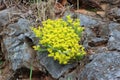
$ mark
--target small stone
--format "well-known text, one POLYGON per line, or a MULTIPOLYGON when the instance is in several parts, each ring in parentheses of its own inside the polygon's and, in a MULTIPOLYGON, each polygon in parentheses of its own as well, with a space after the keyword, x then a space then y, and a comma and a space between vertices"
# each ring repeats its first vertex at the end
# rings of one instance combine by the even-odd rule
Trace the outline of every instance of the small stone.
POLYGON ((105 17, 106 15, 107 14, 103 11, 97 11, 97 15, 100 15, 101 17, 105 17))
POLYGON ((94 47, 102 45, 104 45, 108 42, 107 41, 106 39, 98 38, 95 38, 91 39, 91 40, 88 44, 90 45, 88 46, 94 47))
POLYGON ((102 4, 101 6, 104 11, 108 9, 109 8, 109 4, 102 4))

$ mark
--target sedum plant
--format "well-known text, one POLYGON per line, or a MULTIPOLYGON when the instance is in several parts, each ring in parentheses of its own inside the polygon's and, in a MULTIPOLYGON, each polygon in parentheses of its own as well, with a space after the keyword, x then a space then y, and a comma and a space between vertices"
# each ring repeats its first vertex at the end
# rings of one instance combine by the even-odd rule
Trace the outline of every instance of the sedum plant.
POLYGON ((36 36, 37 37, 40 39, 38 45, 32 47, 36 50, 41 51, 47 50, 49 52, 48 56, 54 58, 54 60, 58 60, 60 64, 67 64, 75 60, 79 60, 83 58, 83 55, 84 57, 86 53, 83 46, 78 44, 80 43, 79 42, 81 38, 83 30, 84 30, 84 28, 80 26, 80 21, 77 19, 73 20, 69 15, 68 17, 67 15, 66 20, 61 19, 53 20, 48 19, 48 20, 42 22, 43 26, 44 27, 32 28, 32 29, 36 36))

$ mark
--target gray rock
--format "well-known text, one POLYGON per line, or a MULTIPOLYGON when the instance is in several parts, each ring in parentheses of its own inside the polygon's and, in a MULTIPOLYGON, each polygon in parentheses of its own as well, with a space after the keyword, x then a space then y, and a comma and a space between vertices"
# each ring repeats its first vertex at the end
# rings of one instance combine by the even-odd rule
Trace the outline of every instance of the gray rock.
POLYGON ((109 32, 108 26, 108 22, 105 22, 100 19, 101 18, 96 18, 88 16, 81 14, 79 14, 77 15, 80 20, 80 25, 85 27, 85 31, 83 35, 85 39, 86 40, 82 40, 84 41, 83 44, 85 47, 90 45, 88 45, 88 42, 94 41, 92 42, 95 42, 94 44, 96 44, 96 42, 95 41, 95 40, 99 43, 97 40, 100 39, 102 39, 104 43, 104 40, 106 42, 109 32))
POLYGON ((72 72, 68 73, 62 77, 59 78, 59 80, 77 80, 77 76, 78 78, 76 71, 75 70, 72 72))
POLYGON ((15 8, 13 7, 11 8, 10 8, 0 11, 0 27, 5 25, 9 22, 10 18, 14 15, 10 13, 14 13, 15 12, 15 8))
POLYGON ((113 15, 117 17, 119 17, 120 15, 120 8, 114 7, 116 8, 112 8, 111 11, 111 15, 113 15))
POLYGON ((75 18, 76 20, 76 18, 80 19, 80 24, 81 26, 90 27, 95 26, 99 24, 99 21, 100 23, 102 19, 89 16, 82 14, 78 14, 68 11, 66 11, 63 17, 63 19, 66 19, 66 16, 69 15, 73 18, 75 18))
POLYGON ((114 21, 119 22, 120 22, 120 8, 116 7, 111 9, 110 10, 108 13, 108 17, 114 21))
POLYGON ((84 14, 79 14, 78 17, 81 21, 80 22, 81 26, 89 27, 94 26, 98 24, 99 20, 95 20, 95 19, 89 16, 83 15, 84 14))
POLYGON ((109 36, 110 36, 108 42, 107 46, 109 50, 118 50, 119 52, 120 48, 120 24, 115 23, 111 23, 109 26, 110 33, 109 36))
POLYGON ((90 27, 86 27, 85 25, 85 31, 83 35, 84 38, 83 43, 84 47, 90 47, 88 46, 92 47, 99 46, 107 43, 108 39, 109 31, 108 27, 108 23, 106 22, 101 22, 101 21, 96 25, 94 25, 90 27))
POLYGON ((4 36, 1 38, 3 38, 3 42, 2 42, 4 45, 5 46, 1 48, 6 49, 7 54, 4 56, 6 56, 6 60, 9 60, 10 61, 12 65, 12 69, 15 71, 17 69, 22 68, 20 67, 25 67, 30 68, 31 64, 34 65, 35 55, 36 55, 34 49, 33 51, 32 45, 34 44, 32 40, 34 40, 34 36, 35 37, 30 29, 30 24, 28 20, 24 19, 19 19, 17 23, 11 24, 10 24, 4 29, 3 30, 4 36))
POLYGON ((116 50, 120 51, 120 31, 116 30, 113 30, 110 35, 108 43, 108 49, 111 50, 116 50))
POLYGON ((65 72, 70 71, 68 70, 76 66, 76 63, 65 65, 61 65, 58 63, 59 62, 52 59, 54 58, 47 57, 47 54, 49 53, 38 53, 39 55, 40 64, 42 64, 51 75, 52 77, 57 79, 62 76, 65 72))
POLYGON ((120 31, 120 24, 119 23, 111 22, 110 22, 109 26, 108 24, 110 33, 114 30, 116 29, 116 30, 120 31))
POLYGON ((20 18, 17 23, 20 27, 20 28, 24 33, 30 31, 30 21, 29 21, 25 19, 20 18))
POLYGON ((87 64, 79 76, 79 80, 120 80, 120 53, 116 52, 110 52, 108 53, 100 53, 95 57, 94 58, 89 64, 87 64))
POLYGON ((106 44, 107 42, 107 40, 106 39, 98 38, 93 38, 88 44, 90 45, 88 46, 94 47, 106 44))

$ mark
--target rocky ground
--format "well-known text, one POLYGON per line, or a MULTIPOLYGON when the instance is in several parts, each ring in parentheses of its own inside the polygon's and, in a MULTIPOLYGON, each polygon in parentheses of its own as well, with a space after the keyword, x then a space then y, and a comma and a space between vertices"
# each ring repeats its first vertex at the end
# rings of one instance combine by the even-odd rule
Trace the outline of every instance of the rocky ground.
MULTIPOLYGON (((32 64, 33 73, 32 80, 120 80, 120 8, 119 3, 120 5, 120 0, 96 0, 97 3, 100 8, 101 6, 101 10, 90 9, 88 10, 84 7, 78 10, 74 10, 69 7, 68 8, 63 6, 58 9, 61 9, 57 11, 58 7, 54 6, 46 6, 49 4, 46 2, 42 2, 43 5, 41 6, 37 4, 32 4, 30 5, 23 2, 21 3, 14 2, 14 0, 10 2, 9 3, 9 0, 1 4, 0 5, 0 80, 29 80, 29 75, 32 64), (33 26, 36 26, 41 25, 41 21, 45 20, 49 18, 53 19, 61 17, 64 18, 64 17, 69 14, 74 18, 79 18, 80 20, 81 26, 85 27, 85 31, 83 35, 83 39, 82 43, 84 46, 87 52, 87 56, 81 61, 72 64, 66 65, 59 65, 57 61, 55 61, 51 58, 47 57, 47 53, 41 54, 35 51, 32 47, 33 45, 37 44, 38 40, 33 33, 30 28, 33 26), (60 11, 59 13, 58 15, 58 11, 60 11)), ((54 3, 50 0, 52 2, 48 5, 53 5, 54 3)))

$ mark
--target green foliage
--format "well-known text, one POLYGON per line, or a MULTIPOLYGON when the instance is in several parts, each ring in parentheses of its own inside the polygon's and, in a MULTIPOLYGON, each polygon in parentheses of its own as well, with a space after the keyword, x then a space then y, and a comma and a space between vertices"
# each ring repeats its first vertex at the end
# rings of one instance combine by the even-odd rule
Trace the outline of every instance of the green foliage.
POLYGON ((95 8, 93 9, 91 8, 86 9, 92 12, 97 12, 97 9, 95 8))
POLYGON ((82 59, 85 54, 86 54, 84 50, 84 47, 83 46, 78 44, 78 42, 79 42, 82 35, 82 33, 84 29, 84 28, 80 26, 80 21, 78 19, 74 20, 69 17, 71 16, 67 16, 67 18, 65 22, 63 19, 52 20, 48 19, 48 20, 42 22, 43 26, 44 27, 32 28, 32 29, 36 36, 37 37, 41 40, 39 40, 39 45, 33 46, 35 50, 42 51, 47 50, 49 52, 48 56, 54 58, 54 60, 58 60, 60 64, 66 64, 70 63, 70 61, 74 60, 78 60, 82 59), (44 46, 44 50, 43 48, 44 46), (40 46, 41 45, 43 46, 40 46))
POLYGON ((30 67, 30 77, 29 75, 30 78, 28 79, 32 80, 32 64, 30 67))

